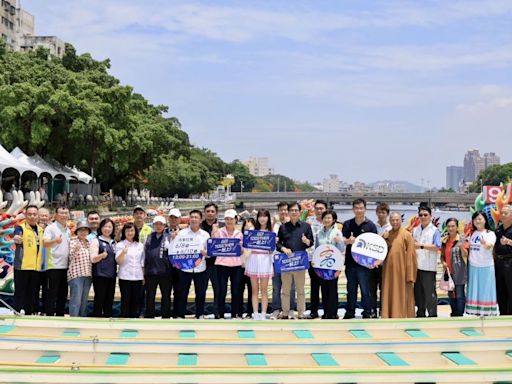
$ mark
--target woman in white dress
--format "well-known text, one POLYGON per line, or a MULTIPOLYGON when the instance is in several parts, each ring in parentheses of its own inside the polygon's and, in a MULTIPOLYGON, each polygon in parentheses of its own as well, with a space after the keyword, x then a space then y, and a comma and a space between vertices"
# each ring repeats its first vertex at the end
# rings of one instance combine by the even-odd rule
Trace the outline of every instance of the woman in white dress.
MULTIPOLYGON (((268 304, 268 281, 273 275, 273 251, 256 250, 252 249, 248 257, 245 270, 245 274, 250 277, 251 281, 252 293, 253 319, 261 320, 265 320, 268 304), (259 294, 261 291, 261 314, 258 313, 259 303, 259 294)), ((265 209, 260 209, 257 214, 255 230, 268 231, 272 231, 272 226, 271 217, 269 211, 265 209)))

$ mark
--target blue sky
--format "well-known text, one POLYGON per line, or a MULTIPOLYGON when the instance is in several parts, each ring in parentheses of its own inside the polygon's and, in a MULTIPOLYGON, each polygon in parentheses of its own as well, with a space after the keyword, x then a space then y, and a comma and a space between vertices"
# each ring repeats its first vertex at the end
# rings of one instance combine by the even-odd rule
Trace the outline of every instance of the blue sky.
POLYGON ((320 181, 330 173, 338 174, 344 181, 407 180, 420 184, 422 178, 434 186, 445 186, 445 165, 461 165, 465 151, 474 148, 499 154, 503 162, 512 162, 512 0, 440 1, 349 0, 343 1, 150 1, 114 0, 105 1, 23 0, 21 6, 36 16, 36 34, 58 36, 74 45, 80 53, 89 52, 97 59, 111 58, 111 73, 155 103, 169 105, 171 115, 178 117, 194 145, 208 147, 227 161, 267 155, 276 171, 300 180, 320 181))

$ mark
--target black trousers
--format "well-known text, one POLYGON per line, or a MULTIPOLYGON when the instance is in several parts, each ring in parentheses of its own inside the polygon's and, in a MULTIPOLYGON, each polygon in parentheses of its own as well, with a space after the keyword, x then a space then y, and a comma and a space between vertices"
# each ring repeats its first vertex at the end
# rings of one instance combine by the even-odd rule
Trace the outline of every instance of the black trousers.
POLYGON ((512 256, 505 258, 495 258, 495 270, 496 282, 497 300, 499 308, 500 315, 512 315, 512 256))
POLYGON ((32 270, 22 270, 14 269, 14 282, 15 286, 14 295, 14 307, 17 312, 23 309, 26 315, 30 315, 36 312, 37 308, 35 305, 39 292, 39 278, 40 272, 32 270))
POLYGON ((230 267, 221 265, 217 265, 218 289, 219 290, 218 305, 219 315, 222 320, 226 311, 226 300, 228 284, 228 280, 230 281, 231 291, 231 315, 233 319, 242 311, 243 295, 243 287, 242 283, 243 279, 243 271, 241 266, 236 266, 230 267))
POLYGON ((45 307, 47 292, 47 286, 48 288, 46 271, 41 271, 39 277, 39 285, 37 289, 38 291, 36 299, 35 310, 35 311, 39 311, 40 313, 45 314, 45 307))
POLYGON ((119 283, 121 295, 121 318, 139 318, 139 309, 142 286, 143 281, 141 280, 134 281, 126 280, 119 279, 119 283))
POLYGON ((214 310, 213 312, 216 318, 220 317, 219 316, 219 308, 218 304, 219 290, 218 285, 217 266, 215 265, 209 265, 206 270, 207 274, 207 284, 209 280, 210 281, 212 286, 214 295, 213 306, 214 310))
MULTIPOLYGON (((248 293, 247 298, 247 303, 245 309, 245 314, 246 312, 249 316, 253 314, 252 297, 252 288, 251 281, 249 276, 245 275, 245 268, 242 268, 243 274, 244 272, 242 283, 242 307, 243 307, 243 295, 246 288, 248 293)), ((242 308, 240 313, 236 314, 240 317, 242 317, 244 309, 244 308, 242 308)))
POLYGON ((94 276, 92 280, 94 289, 94 302, 93 317, 100 317, 111 318, 112 316, 116 282, 116 278, 110 278, 106 277, 94 276))
POLYGON ((179 289, 180 287, 178 279, 179 279, 179 269, 175 268, 176 267, 171 267, 172 271, 171 284, 171 288, 173 297, 172 304, 172 316, 174 318, 178 318, 176 302, 177 304, 179 297, 179 289))
POLYGON ((437 317, 437 303, 436 280, 436 272, 430 271, 418 270, 416 282, 414 286, 414 295, 417 308, 416 317, 426 317, 426 310, 428 313, 428 317, 437 317))
POLYGON ((161 293, 161 314, 162 318, 171 318, 171 296, 172 274, 166 274, 164 275, 151 275, 145 276, 146 300, 145 318, 155 318, 155 299, 157 288, 159 286, 161 293))
POLYGON ((372 312, 376 313, 376 312, 380 307, 380 295, 382 287, 382 267, 377 267, 371 270, 370 287, 370 291, 372 299, 372 312))
POLYGON ((65 307, 68 296, 67 269, 50 269, 46 271, 47 283, 47 294, 45 306, 45 311, 47 316, 64 316, 65 312, 65 307))
POLYGON ((192 273, 184 272, 180 270, 178 279, 179 285, 179 299, 176 304, 178 317, 184 318, 186 314, 188 295, 192 281, 194 282, 195 296, 195 313, 196 319, 204 315, 204 310, 206 293, 208 281, 208 270, 197 273, 192 273))
POLYGON ((308 272, 310 279, 310 308, 311 314, 317 314, 320 302, 320 286, 321 280, 319 276, 315 272, 310 262, 310 266, 308 272))
POLYGON ((324 310, 324 314, 322 318, 327 319, 337 319, 338 299, 338 278, 331 280, 326 280, 320 279, 320 284, 322 296, 322 306, 324 310))

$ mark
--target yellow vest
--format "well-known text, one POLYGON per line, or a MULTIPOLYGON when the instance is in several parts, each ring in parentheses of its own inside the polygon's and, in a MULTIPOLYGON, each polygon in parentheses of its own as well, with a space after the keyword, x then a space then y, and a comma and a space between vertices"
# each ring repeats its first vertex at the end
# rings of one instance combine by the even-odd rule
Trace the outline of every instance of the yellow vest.
POLYGON ((43 250, 43 229, 37 224, 38 232, 38 239, 36 238, 36 234, 31 226, 25 222, 22 226, 23 230, 23 242, 22 247, 17 246, 17 252, 20 247, 21 255, 16 255, 21 257, 21 270, 30 270, 41 271, 42 267, 43 258, 42 254, 43 250), (37 241, 39 241, 39 250, 37 245, 37 241))

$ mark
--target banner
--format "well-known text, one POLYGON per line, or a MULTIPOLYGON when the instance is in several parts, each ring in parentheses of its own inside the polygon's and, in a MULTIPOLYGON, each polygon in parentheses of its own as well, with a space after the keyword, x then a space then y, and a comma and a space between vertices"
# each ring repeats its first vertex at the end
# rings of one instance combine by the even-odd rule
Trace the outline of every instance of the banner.
POLYGON ((377 261, 383 261, 387 255, 388 249, 386 241, 380 236, 374 233, 363 233, 357 237, 351 248, 352 257, 357 263, 365 267, 370 268, 375 267, 377 261))
POLYGON ((247 249, 252 249, 270 251, 274 251, 276 248, 276 235, 274 232, 270 231, 246 230, 244 232, 243 243, 243 247, 247 249))
POLYGON ((288 256, 283 253, 279 253, 274 255, 274 271, 277 273, 291 272, 303 270, 307 270, 309 267, 309 262, 308 255, 306 251, 293 252, 292 256, 288 256))
POLYGON ((178 235, 171 243, 169 253, 169 262, 175 267, 179 269, 192 269, 200 265, 202 260, 201 252, 203 244, 203 240, 199 239, 194 239, 186 235, 182 236, 178 235))
POLYGON ((207 242, 207 252, 208 256, 213 257, 219 256, 228 257, 236 257, 241 255, 241 248, 240 239, 234 238, 210 238, 207 242))
POLYGON ((312 262, 312 266, 316 268, 341 271, 344 264, 345 258, 338 248, 333 245, 329 244, 323 244, 316 248, 313 254, 312 262))
POLYGON ((315 272, 322 280, 333 280, 339 276, 341 270, 344 265, 345 257, 334 245, 328 244, 324 244, 316 248, 313 255, 312 262, 311 262, 315 272))

